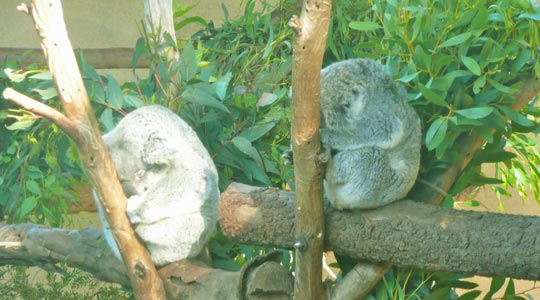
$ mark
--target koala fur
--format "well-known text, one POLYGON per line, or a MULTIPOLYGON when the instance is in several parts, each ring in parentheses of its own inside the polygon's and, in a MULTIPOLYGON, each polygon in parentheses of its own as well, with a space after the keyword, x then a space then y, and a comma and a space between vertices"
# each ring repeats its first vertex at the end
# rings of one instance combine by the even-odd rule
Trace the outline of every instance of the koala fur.
MULTIPOLYGON (((219 195, 217 171, 211 158, 194 131, 178 116, 163 106, 145 106, 126 115, 112 131, 103 136, 117 171, 117 175, 127 197, 126 213, 136 233, 148 249, 155 265, 160 266, 199 254, 215 228, 219 195)), ((105 230, 107 241, 118 257, 120 257, 118 250, 100 206, 100 213, 105 230)))
POLYGON ((321 75, 321 127, 320 132, 323 149, 331 152, 332 156, 327 166, 324 185, 331 204, 338 209, 363 209, 379 207, 404 198, 413 185, 419 170, 421 139, 421 126, 419 118, 415 111, 408 105, 405 89, 383 73, 382 67, 376 61, 364 59, 352 59, 333 64, 323 69, 321 75))

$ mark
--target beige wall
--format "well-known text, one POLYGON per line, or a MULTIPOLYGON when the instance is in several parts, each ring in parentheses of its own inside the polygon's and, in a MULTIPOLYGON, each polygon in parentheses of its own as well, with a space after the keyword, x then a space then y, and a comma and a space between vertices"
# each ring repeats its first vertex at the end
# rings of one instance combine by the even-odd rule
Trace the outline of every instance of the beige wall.
MULTIPOLYGON (((134 47, 136 40, 140 37, 139 30, 143 16, 143 1, 123 0, 115 0, 111 1, 105 0, 70 0, 62 2, 65 20, 71 42, 74 48, 98 48, 121 47, 134 47)), ((30 16, 17 11, 16 8, 23 0, 1 0, 0 13, 0 47, 36 48, 40 47, 39 39, 30 16)), ((202 16, 208 20, 213 20, 217 25, 221 24, 224 17, 221 6, 221 2, 227 6, 230 16, 234 17, 242 14, 241 0, 226 0, 222 1, 204 0, 196 1, 195 0, 182 1, 182 5, 199 4, 187 14, 191 16, 202 16)), ((130 70, 105 70, 101 72, 113 75, 120 81, 133 80, 130 70)), ((188 37, 197 27, 191 26, 180 32, 178 36, 188 37)))

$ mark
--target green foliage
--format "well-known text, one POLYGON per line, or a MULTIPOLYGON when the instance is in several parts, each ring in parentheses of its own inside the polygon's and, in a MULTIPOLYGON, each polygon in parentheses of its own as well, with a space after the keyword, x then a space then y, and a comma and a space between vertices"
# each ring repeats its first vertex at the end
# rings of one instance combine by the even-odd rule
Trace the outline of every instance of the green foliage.
MULTIPOLYGON (((0 120, 4 126, 0 126, 0 180, 0 208, 8 223, 16 223, 30 221, 40 223, 47 222, 54 226, 61 226, 68 209, 68 201, 74 201, 78 199, 69 187, 81 180, 82 171, 78 163, 78 154, 73 149, 72 142, 57 126, 46 120, 40 120, 26 111, 20 109, 0 96, 0 120)), ((28 71, 20 70, 19 63, 9 60, 0 71, 0 91, 7 87, 12 87, 24 94, 39 98, 45 103, 53 107, 58 107, 59 103, 50 73, 36 65, 29 67, 28 71)))
MULTIPOLYGON (((506 186, 517 186, 524 197, 528 194, 525 187, 529 188, 538 201, 540 175, 534 164, 540 158, 531 139, 524 139, 523 133, 538 132, 539 128, 536 118, 540 112, 533 102, 519 113, 507 107, 514 101, 509 96, 520 88, 524 76, 540 77, 540 61, 537 54, 540 45, 538 20, 540 13, 532 7, 529 1, 496 1, 478 0, 456 1, 387 1, 371 0, 359 9, 353 2, 344 2, 336 8, 326 61, 338 60, 350 57, 368 57, 381 60, 389 72, 407 86, 410 100, 424 120, 426 150, 423 154, 422 173, 434 168, 440 168, 451 162, 462 159, 458 152, 461 146, 455 141, 463 134, 475 134, 486 140, 488 144, 463 174, 476 173, 459 189, 454 188, 448 196, 446 203, 451 204, 451 198, 469 185, 493 184, 482 175, 479 166, 484 162, 499 163, 498 178, 506 182, 506 186), (505 146, 521 154, 516 159, 508 158, 505 146)), ((505 187, 497 186, 498 192, 506 192, 505 187)))
POLYGON ((108 300, 132 299, 132 293, 121 288, 116 285, 106 285, 96 280, 86 272, 75 269, 70 269, 66 271, 66 275, 62 276, 57 273, 51 272, 46 273, 39 285, 30 283, 35 280, 36 270, 30 270, 26 267, 4 266, 0 268, 0 299, 10 300, 14 299, 35 300, 108 300))

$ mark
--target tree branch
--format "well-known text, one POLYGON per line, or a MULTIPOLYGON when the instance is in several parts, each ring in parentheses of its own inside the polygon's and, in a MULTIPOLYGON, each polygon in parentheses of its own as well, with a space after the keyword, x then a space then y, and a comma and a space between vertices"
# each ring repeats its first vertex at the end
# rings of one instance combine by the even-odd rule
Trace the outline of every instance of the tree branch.
MULTIPOLYGON (((39 266, 47 270, 55 270, 55 263, 65 263, 71 267, 82 269, 92 274, 98 279, 110 282, 118 283, 124 286, 131 286, 125 267, 113 254, 110 250, 101 231, 90 228, 79 230, 70 230, 53 228, 32 224, 19 224, 15 225, 0 225, 0 264, 24 265, 39 266)), ((159 270, 160 277, 164 283, 167 294, 167 299, 216 300, 260 299, 261 295, 277 297, 286 297, 292 293, 292 279, 286 270, 280 266, 281 256, 277 253, 271 253, 265 256, 261 256, 249 262, 238 273, 211 268, 195 260, 184 260, 167 265, 159 270)))
POLYGON ((0 225, 0 264, 7 264, 39 266, 50 270, 49 266, 59 263, 65 263, 71 267, 82 269, 94 275, 97 279, 109 282, 119 283, 124 286, 130 286, 129 279, 126 274, 126 269, 122 262, 116 258, 107 245, 101 231, 93 229, 87 229, 79 231, 53 228, 32 224, 18 224, 16 225, 0 225))
MULTIPOLYGON (((540 246, 540 234, 537 229, 540 225, 540 218, 536 217, 453 210, 407 200, 378 209, 365 211, 337 211, 327 206, 326 213, 326 248, 353 258, 377 262, 391 262, 397 265, 437 271, 448 271, 489 276, 502 276, 536 280, 540 275, 540 257, 536 254, 540 246)), ((255 188, 233 183, 222 195, 220 203, 220 225, 225 235, 234 242, 290 248, 294 241, 294 219, 289 217, 294 211, 294 193, 265 188, 255 188)))
POLYGON ((331 0, 303 1, 302 13, 299 20, 295 15, 289 23, 295 32, 292 74, 293 113, 291 142, 295 159, 294 166, 297 201, 295 210, 296 228, 295 246, 296 250, 295 287, 295 299, 302 300, 311 300, 322 299, 323 293, 321 281, 322 271, 322 252, 324 233, 324 216, 322 206, 322 171, 315 161, 320 149, 320 138, 318 133, 320 112, 320 73, 330 18, 331 0))
POLYGON ((9 100, 25 109, 34 114, 49 119, 59 126, 63 130, 70 136, 77 136, 79 132, 77 127, 74 123, 64 115, 53 108, 48 106, 21 93, 11 88, 6 88, 3 92, 3 97, 8 100, 9 100))

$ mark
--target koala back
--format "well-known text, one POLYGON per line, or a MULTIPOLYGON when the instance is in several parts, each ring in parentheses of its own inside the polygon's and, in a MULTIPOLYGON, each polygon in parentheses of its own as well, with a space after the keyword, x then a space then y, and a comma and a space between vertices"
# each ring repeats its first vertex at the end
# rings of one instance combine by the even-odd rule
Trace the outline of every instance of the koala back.
POLYGON ((202 250, 214 229, 217 218, 217 209, 219 196, 217 171, 207 151, 191 127, 178 116, 166 108, 158 105, 141 107, 125 116, 113 130, 103 137, 115 165, 118 177, 128 198, 126 212, 135 231, 147 247, 155 264, 159 266, 186 258, 195 256, 202 250))
POLYGON ((331 202, 339 209, 372 208, 384 205, 403 198, 414 184, 420 164, 421 128, 420 119, 414 110, 408 103, 405 89, 393 81, 391 77, 385 74, 382 68, 377 62, 367 59, 352 59, 332 64, 321 71, 321 140, 324 148, 334 153, 325 175, 325 186, 331 202))

